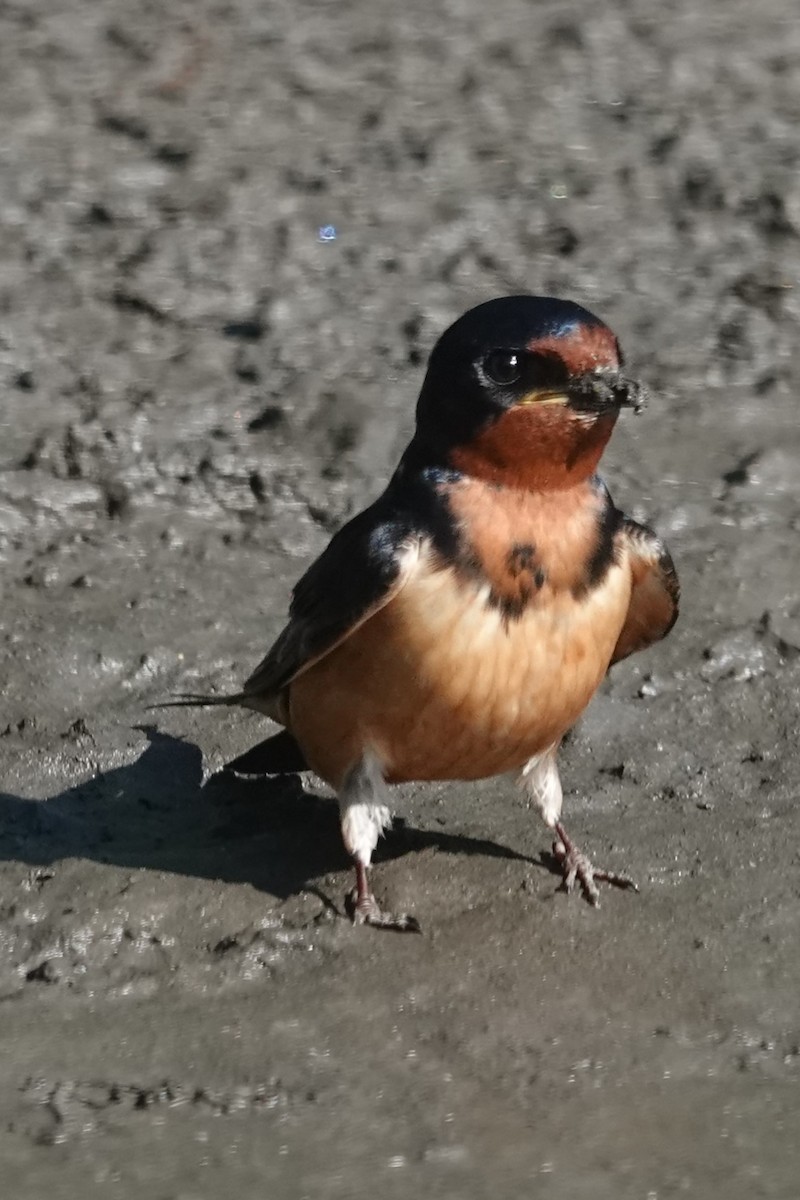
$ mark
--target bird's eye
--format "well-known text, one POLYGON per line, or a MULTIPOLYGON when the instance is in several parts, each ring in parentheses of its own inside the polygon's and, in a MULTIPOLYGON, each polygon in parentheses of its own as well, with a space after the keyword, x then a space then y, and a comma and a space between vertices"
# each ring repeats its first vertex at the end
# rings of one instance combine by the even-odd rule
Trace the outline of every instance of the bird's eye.
POLYGON ((483 366, 485 374, 491 381, 499 385, 511 385, 521 378, 521 367, 520 356, 515 352, 507 350, 496 350, 491 352, 486 356, 483 366))

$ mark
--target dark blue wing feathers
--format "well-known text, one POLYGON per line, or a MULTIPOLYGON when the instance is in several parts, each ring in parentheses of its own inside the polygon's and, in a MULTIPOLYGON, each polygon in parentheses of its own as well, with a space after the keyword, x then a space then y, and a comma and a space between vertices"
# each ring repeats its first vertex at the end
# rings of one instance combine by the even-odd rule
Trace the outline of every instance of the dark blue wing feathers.
POLYGON ((400 552, 413 535, 412 523, 395 489, 390 488, 374 504, 354 518, 340 530, 295 586, 289 611, 289 622, 265 658, 245 683, 244 695, 280 692, 303 667, 332 648, 370 613, 379 609, 397 581, 401 568, 400 552))

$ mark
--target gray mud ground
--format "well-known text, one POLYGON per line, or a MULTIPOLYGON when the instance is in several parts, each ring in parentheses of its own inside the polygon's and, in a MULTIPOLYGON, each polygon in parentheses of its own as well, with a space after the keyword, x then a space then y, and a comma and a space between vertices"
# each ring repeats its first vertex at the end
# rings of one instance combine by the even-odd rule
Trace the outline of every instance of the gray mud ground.
POLYGON ((322 1200, 381 1198, 661 1200, 673 1196, 795 1199, 800 1193, 799 557, 800 22, 794 0, 637 0, 595 3, 192 0, 10 0, 0 6, 0 303, 2 638, 0 942, 0 1150, 3 1197, 322 1200), (380 489, 408 433, 425 354, 448 321, 480 299, 515 290, 553 291, 590 305, 611 323, 656 397, 645 417, 621 421, 605 466, 616 500, 666 533, 684 580, 684 615, 669 641, 616 669, 563 754, 572 832, 599 856, 639 877, 641 894, 608 893, 599 912, 556 891, 547 834, 506 781, 403 789, 400 828, 382 846, 378 893, 418 913, 424 938, 355 930, 339 915, 349 876, 331 801, 312 781, 266 783, 213 777, 219 765, 263 735, 265 723, 238 713, 145 711, 173 689, 229 689, 251 668, 282 623, 291 584, 336 526, 380 489))

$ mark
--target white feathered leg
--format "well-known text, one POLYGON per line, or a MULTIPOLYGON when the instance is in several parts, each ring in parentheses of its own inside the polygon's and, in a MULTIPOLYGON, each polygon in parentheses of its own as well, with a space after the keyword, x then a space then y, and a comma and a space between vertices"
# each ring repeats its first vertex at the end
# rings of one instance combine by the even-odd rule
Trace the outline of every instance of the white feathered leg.
POLYGON ((565 890, 569 892, 573 890, 576 880, 580 882, 585 897, 594 907, 599 905, 600 894, 596 883, 605 882, 620 887, 638 891, 636 884, 628 876, 594 868, 590 859, 572 841, 560 820, 562 804, 562 790, 556 760, 558 744, 554 744, 538 755, 531 758, 522 769, 520 783, 530 801, 539 811, 548 827, 553 829, 557 839, 553 844, 553 852, 561 866, 565 890))
POLYGON ((408 931, 419 931, 418 921, 408 914, 389 914, 381 910, 369 886, 368 875, 372 854, 381 835, 391 824, 391 812, 387 802, 387 789, 379 761, 373 753, 367 751, 347 774, 339 794, 342 836, 346 849, 354 859, 356 872, 356 886, 349 899, 353 921, 358 925, 362 923, 408 931))
POLYGON ((369 752, 347 773, 339 795, 342 835, 346 849, 356 861, 366 867, 370 865, 371 857, 379 838, 391 824, 391 813, 388 805, 386 788, 379 761, 375 755, 369 752))
POLYGON ((520 785, 531 803, 538 809, 548 827, 554 828, 560 817, 562 805, 562 789, 556 759, 559 743, 555 743, 539 754, 528 760, 520 773, 520 785))

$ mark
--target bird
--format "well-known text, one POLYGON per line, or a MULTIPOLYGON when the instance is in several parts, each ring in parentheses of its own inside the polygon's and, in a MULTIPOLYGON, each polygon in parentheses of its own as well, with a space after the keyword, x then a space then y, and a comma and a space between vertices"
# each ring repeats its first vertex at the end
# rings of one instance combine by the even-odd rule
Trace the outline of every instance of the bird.
POLYGON ((384 911, 371 888, 371 856, 392 819, 391 785, 409 781, 472 780, 515 773, 528 800, 555 835, 553 847, 568 892, 579 882, 586 900, 596 906, 601 882, 635 888, 629 877, 597 869, 569 836, 561 820, 562 796, 556 753, 613 664, 665 637, 678 617, 680 587, 671 555, 657 533, 618 510, 597 468, 622 408, 640 411, 649 393, 643 383, 626 375, 618 338, 600 318, 570 299, 517 294, 488 300, 469 310, 443 333, 431 352, 417 403, 414 433, 382 495, 342 527, 293 588, 287 625, 238 693, 223 696, 179 695, 177 705, 238 705, 265 715, 284 729, 227 765, 245 775, 312 769, 338 796, 343 843, 355 865, 356 881, 347 906, 354 923, 419 931, 414 915, 384 911))

